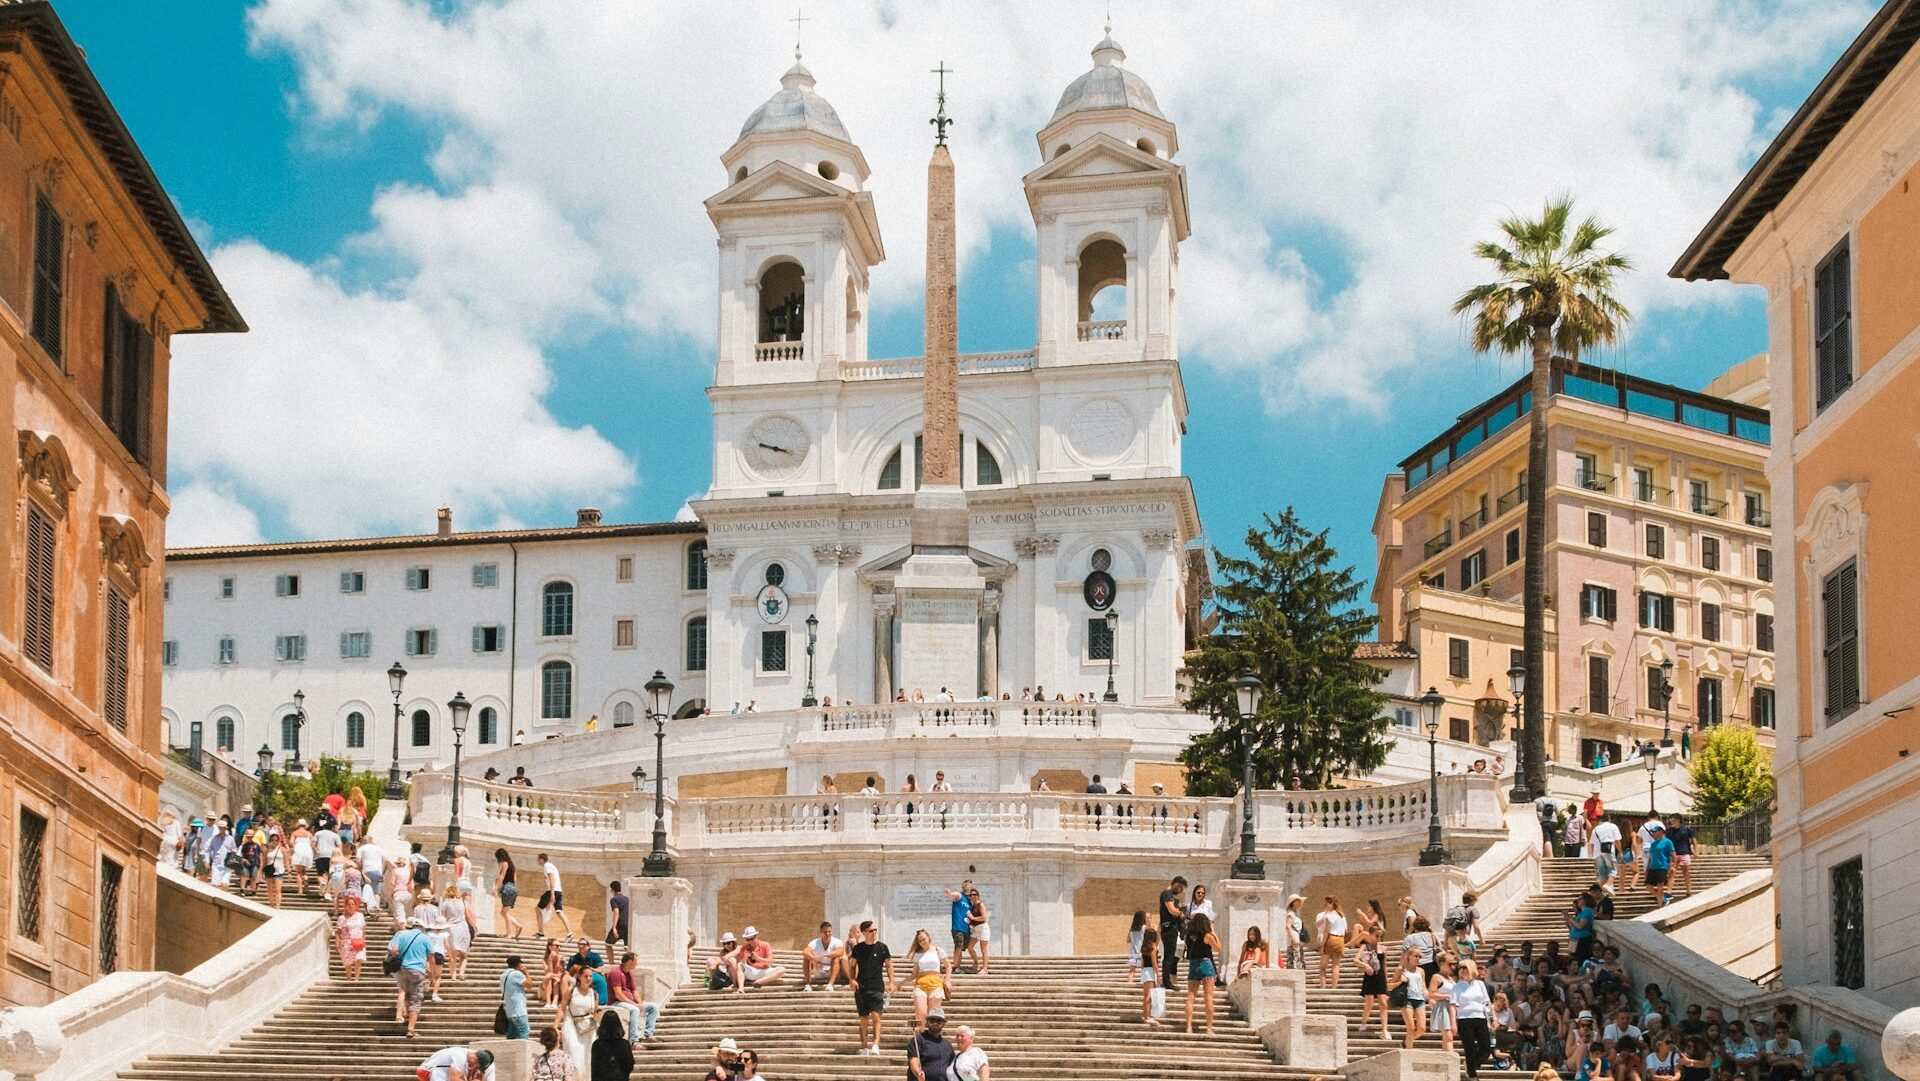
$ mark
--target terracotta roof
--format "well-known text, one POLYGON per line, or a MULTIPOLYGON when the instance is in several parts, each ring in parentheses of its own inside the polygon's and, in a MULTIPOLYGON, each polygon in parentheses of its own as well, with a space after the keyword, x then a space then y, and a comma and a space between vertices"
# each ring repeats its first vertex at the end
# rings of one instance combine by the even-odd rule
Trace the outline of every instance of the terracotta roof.
POLYGON ((704 534, 706 528, 701 522, 670 522, 459 532, 443 537, 436 534, 404 535, 259 544, 168 549, 166 559, 171 562, 185 562, 353 552, 371 552, 395 550, 636 537, 704 534))
POLYGON ((1359 659, 1417 659, 1418 653, 1405 643, 1391 643, 1371 641, 1359 643, 1354 656, 1359 659))
POLYGON ((1764 152, 1671 269, 1670 276, 1691 280, 1728 278, 1725 263, 1767 215, 1776 209, 1895 67, 1920 40, 1920 1, 1890 0, 1874 16, 1764 152))
MULTIPOLYGON (((66 92, 73 111, 175 265, 191 285, 209 314, 202 326, 182 329, 181 333, 245 331, 247 327, 183 220, 89 67, 84 56, 55 13, 51 4, 42 0, 18 0, 0 5, 0 35, 20 33, 31 39, 66 92)), ((0 52, 18 51, 18 46, 0 39, 0 52)))

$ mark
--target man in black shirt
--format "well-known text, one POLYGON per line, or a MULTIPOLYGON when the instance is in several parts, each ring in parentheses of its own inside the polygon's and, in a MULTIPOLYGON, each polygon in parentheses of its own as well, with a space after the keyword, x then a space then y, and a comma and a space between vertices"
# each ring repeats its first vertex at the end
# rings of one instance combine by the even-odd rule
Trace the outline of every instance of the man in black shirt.
POLYGON ((891 955, 887 945, 879 941, 876 926, 872 921, 865 921, 859 926, 864 940, 853 945, 848 952, 856 968, 855 1003, 859 1015, 860 1055, 865 1056, 880 1054, 879 1043, 887 994, 894 989, 891 967, 891 955))
POLYGON ((1683 896, 1691 896, 1691 870, 1696 832, 1681 815, 1671 815, 1665 836, 1673 845, 1673 870, 1678 872, 1676 877, 1683 896))
POLYGON ((608 930, 606 940, 609 945, 629 943, 629 925, 630 899, 624 894, 622 884, 619 880, 615 880, 610 885, 608 930))
POLYGON ((1160 896, 1158 917, 1161 941, 1162 986, 1171 989, 1175 988, 1178 964, 1178 949, 1184 929, 1185 912, 1182 899, 1187 883, 1184 877, 1175 876, 1160 896))
POLYGON ((925 1029, 911 1038, 907 1048, 908 1081, 946 1081, 957 1052, 944 1035, 945 1014, 942 1008, 936 1007, 928 1012, 925 1029))

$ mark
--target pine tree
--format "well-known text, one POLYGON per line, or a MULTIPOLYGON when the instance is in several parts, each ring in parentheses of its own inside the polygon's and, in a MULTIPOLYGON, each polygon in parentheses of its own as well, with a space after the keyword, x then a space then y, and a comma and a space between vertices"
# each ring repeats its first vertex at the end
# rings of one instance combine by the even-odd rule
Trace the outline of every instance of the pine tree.
POLYGON ((1717 819, 1741 812, 1773 796, 1773 778, 1769 753, 1759 743, 1753 729, 1745 725, 1716 725, 1707 729, 1692 758, 1690 773, 1694 795, 1694 813, 1704 819, 1717 819))
POLYGON ((1328 788, 1334 777, 1370 772, 1384 762, 1388 747, 1383 695, 1373 689, 1384 673, 1356 657, 1358 644, 1372 637, 1376 617, 1353 606, 1362 591, 1351 566, 1335 567, 1338 555, 1323 532, 1311 533, 1288 507, 1277 519, 1268 514, 1264 528, 1249 528, 1245 542, 1251 558, 1234 558, 1216 550, 1218 631, 1202 641, 1185 674, 1191 691, 1186 708, 1213 714, 1215 729, 1194 739, 1181 755, 1190 794, 1225 795, 1239 791, 1243 732, 1251 739, 1255 787, 1283 787, 1296 778, 1307 788, 1328 788), (1240 719, 1232 681, 1249 670, 1266 685, 1262 704, 1249 727, 1240 719))

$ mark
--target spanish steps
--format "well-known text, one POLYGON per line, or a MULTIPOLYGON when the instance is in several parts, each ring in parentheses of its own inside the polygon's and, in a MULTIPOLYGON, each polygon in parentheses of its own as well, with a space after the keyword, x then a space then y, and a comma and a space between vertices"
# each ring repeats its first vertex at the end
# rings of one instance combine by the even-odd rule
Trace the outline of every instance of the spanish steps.
MULTIPOLYGON (((956 975, 949 1025, 973 1025, 1001 1081, 1070 1075, 1095 1081, 1303 1080, 1323 1073, 1273 1064, 1259 1038, 1233 1010, 1223 989, 1216 993, 1216 1035, 1183 1033, 1183 993, 1170 993, 1164 1025, 1150 1028, 1139 1020, 1140 994, 1120 957, 1080 955, 1062 958, 1008 957, 993 960, 987 975, 956 975)), ((393 1018, 394 987, 379 969, 393 926, 382 916, 368 928, 368 962, 358 983, 346 980, 334 955, 328 980, 307 989, 256 1029, 212 1055, 155 1055, 120 1073, 123 1081, 239 1081, 269 1074, 284 1081, 326 1081, 338 1077, 404 1078, 434 1049, 490 1036, 499 974, 509 953, 523 956, 534 993, 533 1029, 552 1021, 536 1004, 543 940, 484 935, 474 944, 466 981, 443 980, 442 1003, 425 1005, 413 1040, 393 1018)), ((679 1081, 700 1076, 723 1037, 757 1051, 767 1076, 842 1081, 899 1078, 912 1016, 911 994, 891 996, 880 1058, 857 1055, 852 994, 801 990, 790 981, 741 994, 682 987, 660 1018, 655 1039, 636 1053, 635 1081, 679 1081)), ((1544 890, 1491 932, 1481 950, 1563 938, 1566 903, 1592 878, 1590 861, 1560 857, 1542 862, 1544 890)), ((1361 1001, 1350 965, 1332 990, 1309 987, 1309 1012, 1347 1017, 1350 1059, 1365 1057, 1400 1046, 1397 1019, 1388 1042, 1360 1029, 1361 1001)), ((1702 855, 1695 862, 1696 891, 1766 863, 1761 855, 1702 855)), ((1650 908, 1650 898, 1621 890, 1616 918, 1629 918, 1650 908)), ((323 912, 318 896, 295 897, 289 889, 285 907, 323 912)), ((776 959, 797 974, 799 956, 783 951, 776 959)), ((1438 1038, 1429 1034, 1419 1046, 1438 1049, 1438 1038)), ((1483 1077, 1522 1076, 1483 1070, 1483 1077)))

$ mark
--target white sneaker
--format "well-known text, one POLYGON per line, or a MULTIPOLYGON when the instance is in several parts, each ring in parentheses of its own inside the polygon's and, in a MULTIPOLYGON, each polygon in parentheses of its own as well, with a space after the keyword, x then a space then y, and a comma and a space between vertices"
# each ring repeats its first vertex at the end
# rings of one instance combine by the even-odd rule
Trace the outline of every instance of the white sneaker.
POLYGON ((864 1046, 857 1049, 857 1054, 862 1057, 867 1057, 871 1053, 868 1047, 864 1046))
POLYGON ((444 999, 438 994, 434 994, 430 999, 431 1003, 440 1004, 444 1003, 444 999))
POLYGON ((882 1055, 883 1053, 879 1044, 875 1042, 869 1049, 869 1054, 874 1055, 882 1055))

